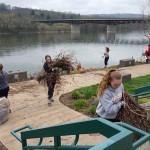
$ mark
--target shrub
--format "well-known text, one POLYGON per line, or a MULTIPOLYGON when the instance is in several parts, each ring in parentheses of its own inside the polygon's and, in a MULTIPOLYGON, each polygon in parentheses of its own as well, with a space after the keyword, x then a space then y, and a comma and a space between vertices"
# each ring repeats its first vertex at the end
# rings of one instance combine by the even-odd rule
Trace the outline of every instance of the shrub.
POLYGON ((92 85, 92 86, 84 88, 81 90, 81 93, 84 94, 84 98, 87 99, 91 98, 91 96, 96 96, 97 94, 97 85, 92 85))
POLYGON ((78 110, 82 108, 82 107, 86 105, 86 101, 81 99, 77 100, 74 102, 74 104, 76 108, 76 110, 78 110))
POLYGON ((88 110, 89 113, 94 115, 96 112, 96 106, 92 105, 94 106, 90 106, 89 105, 88 110))
POLYGON ((80 96, 80 92, 76 90, 71 93, 73 99, 78 99, 80 96))

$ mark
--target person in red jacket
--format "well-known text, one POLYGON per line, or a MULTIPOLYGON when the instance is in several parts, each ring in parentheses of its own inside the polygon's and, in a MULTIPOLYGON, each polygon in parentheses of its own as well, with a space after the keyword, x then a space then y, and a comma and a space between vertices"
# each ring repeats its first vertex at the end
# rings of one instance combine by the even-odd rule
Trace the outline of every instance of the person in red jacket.
POLYGON ((147 59, 146 58, 146 63, 149 63, 150 57, 150 45, 149 43, 148 48, 145 52, 146 53, 143 53, 144 57, 145 55, 147 59))
POLYGON ((150 53, 150 45, 149 43, 148 48, 145 52, 145 57, 146 55, 147 59, 149 59, 150 53))

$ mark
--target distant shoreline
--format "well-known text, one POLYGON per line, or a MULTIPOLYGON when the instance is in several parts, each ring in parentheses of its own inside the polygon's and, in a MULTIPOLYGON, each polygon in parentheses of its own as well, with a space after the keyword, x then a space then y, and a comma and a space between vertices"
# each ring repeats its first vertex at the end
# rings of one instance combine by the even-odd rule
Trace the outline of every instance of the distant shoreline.
POLYGON ((26 31, 22 32, 24 31, 18 32, 6 32, 4 33, 0 32, 0 35, 8 35, 13 34, 11 35, 16 34, 43 34, 56 33, 71 33, 71 31, 63 31, 65 30, 59 31, 60 30, 56 31, 52 31, 40 32, 42 31, 32 32, 33 31, 29 32, 26 31))

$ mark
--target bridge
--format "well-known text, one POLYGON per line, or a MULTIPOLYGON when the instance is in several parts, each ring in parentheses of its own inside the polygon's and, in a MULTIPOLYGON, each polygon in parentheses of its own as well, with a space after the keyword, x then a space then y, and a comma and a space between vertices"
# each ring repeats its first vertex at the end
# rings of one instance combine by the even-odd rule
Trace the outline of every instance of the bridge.
POLYGON ((61 19, 45 20, 38 20, 35 22, 50 24, 62 23, 66 23, 71 24, 71 32, 80 32, 80 26, 78 25, 83 24, 103 24, 107 25, 107 32, 116 31, 116 25, 121 24, 139 23, 146 23, 150 22, 150 20, 142 19, 143 18, 139 19, 141 18, 137 19, 61 19))
POLYGON ((146 23, 147 21, 148 20, 140 19, 57 19, 53 20, 39 20, 35 22, 46 23, 50 24, 61 23, 76 24, 88 24, 92 23, 96 24, 100 24, 113 25, 122 24, 137 23, 144 23, 142 22, 146 23))

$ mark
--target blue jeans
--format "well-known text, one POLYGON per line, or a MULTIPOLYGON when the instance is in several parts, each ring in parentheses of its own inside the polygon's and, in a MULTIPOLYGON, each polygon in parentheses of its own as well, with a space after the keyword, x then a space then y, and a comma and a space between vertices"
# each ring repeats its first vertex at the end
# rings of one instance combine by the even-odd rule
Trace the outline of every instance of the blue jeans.
POLYGON ((5 95, 6 99, 8 97, 9 87, 10 86, 6 87, 5 89, 0 90, 0 97, 4 97, 5 95))

